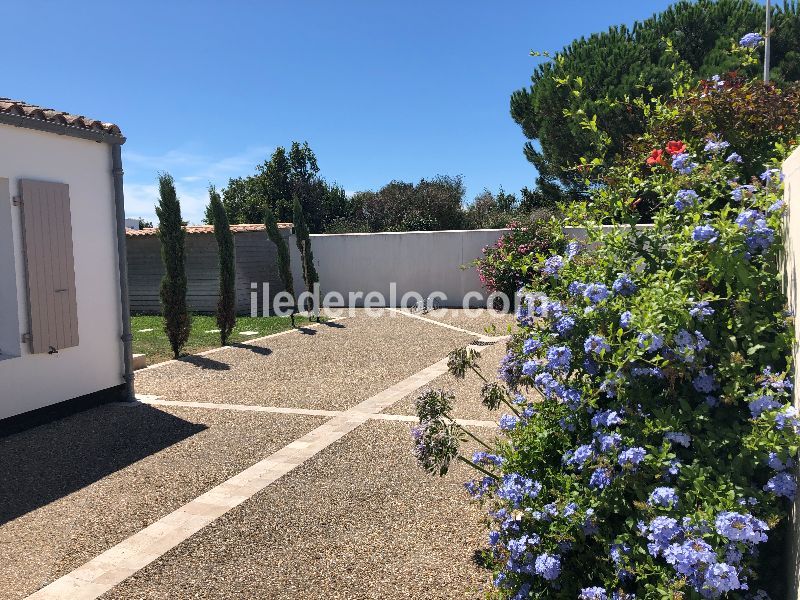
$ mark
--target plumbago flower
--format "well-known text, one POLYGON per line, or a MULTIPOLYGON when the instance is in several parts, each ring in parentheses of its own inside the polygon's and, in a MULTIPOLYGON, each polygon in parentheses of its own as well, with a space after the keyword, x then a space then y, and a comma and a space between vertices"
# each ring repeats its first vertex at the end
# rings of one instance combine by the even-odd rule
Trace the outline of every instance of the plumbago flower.
MULTIPOLYGON (((800 417, 792 404, 792 339, 778 268, 783 213, 781 177, 775 162, 755 165, 739 159, 749 151, 717 138, 647 140, 648 148, 660 149, 648 169, 644 152, 619 168, 613 181, 592 191, 598 203, 576 204, 566 218, 588 224, 588 240, 575 255, 561 242, 559 251, 535 259, 537 279, 521 289, 522 309, 495 382, 486 389, 484 404, 504 411, 496 439, 478 450, 492 456, 457 456, 480 469, 466 488, 486 509, 490 531, 487 557, 494 573, 492 597, 574 599, 683 598, 687 600, 786 597, 778 573, 788 514, 798 488, 794 473, 800 439, 800 417), (637 230, 637 213, 622 208, 623 222, 610 231, 598 225, 608 221, 607 206, 627 207, 642 180, 656 196, 652 227, 637 230)), ((468 439, 448 418, 450 410, 437 397, 419 405, 422 430, 415 443, 422 466, 437 473, 441 462, 456 459, 450 441, 468 439)), ((474 372, 463 352, 453 364, 461 377, 474 372)), ((529 273, 531 264, 526 255, 517 264, 529 273)))

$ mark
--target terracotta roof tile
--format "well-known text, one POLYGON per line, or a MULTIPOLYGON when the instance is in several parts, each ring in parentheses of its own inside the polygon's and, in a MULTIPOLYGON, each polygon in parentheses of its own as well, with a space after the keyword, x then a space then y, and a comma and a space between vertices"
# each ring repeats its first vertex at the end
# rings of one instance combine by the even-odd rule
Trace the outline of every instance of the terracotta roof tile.
POLYGON ((44 108, 21 101, 4 98, 0 98, 0 114, 7 114, 20 116, 84 130, 96 131, 115 136, 122 136, 120 128, 115 124, 101 121, 48 108, 44 108))
MULTIPOLYGON (((255 231, 264 231, 266 227, 262 224, 236 224, 231 226, 232 233, 255 231)), ((133 229, 126 229, 126 236, 132 237, 157 235, 159 228, 144 228, 139 230, 133 229)), ((209 225, 203 225, 199 226, 187 226, 184 228, 187 234, 209 234, 214 232, 213 226, 209 225)), ((278 228, 290 228, 294 225, 291 223, 278 223, 278 228)))

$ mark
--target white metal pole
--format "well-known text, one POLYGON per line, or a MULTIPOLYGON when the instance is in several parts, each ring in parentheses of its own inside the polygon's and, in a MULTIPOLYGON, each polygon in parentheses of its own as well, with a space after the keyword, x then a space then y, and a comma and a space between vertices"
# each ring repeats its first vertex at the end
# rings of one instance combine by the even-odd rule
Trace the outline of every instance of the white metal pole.
POLYGON ((764 70, 763 77, 764 83, 769 83, 770 61, 770 52, 771 30, 771 11, 770 0, 766 0, 766 23, 765 38, 764 61, 764 70))

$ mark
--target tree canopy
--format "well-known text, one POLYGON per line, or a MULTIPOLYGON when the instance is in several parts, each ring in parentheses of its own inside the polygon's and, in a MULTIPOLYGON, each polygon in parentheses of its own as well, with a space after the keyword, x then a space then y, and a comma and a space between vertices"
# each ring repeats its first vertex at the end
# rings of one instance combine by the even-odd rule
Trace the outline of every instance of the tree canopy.
MULTIPOLYGON (((260 223, 264 221, 264 206, 268 204, 280 222, 291 222, 293 214, 293 195, 299 197, 311 231, 317 233, 324 231, 325 224, 337 218, 346 210, 347 200, 343 189, 335 184, 330 184, 320 177, 316 156, 306 141, 302 143, 294 141, 287 152, 284 147, 278 147, 268 160, 257 166, 255 174, 231 179, 222 192, 222 202, 232 223, 260 223)), ((206 223, 213 223, 213 215, 207 207, 205 218, 206 223)))
POLYGON ((359 231, 407 231, 420 230, 424 231, 462 228, 465 223, 464 214, 462 206, 466 189, 460 176, 453 177, 440 175, 430 179, 421 179, 417 184, 399 181, 393 181, 376 191, 364 191, 355 193, 350 200, 350 227, 359 231))
MULTIPOLYGON (((574 41, 534 70, 530 87, 513 92, 510 104, 511 114, 529 140, 523 151, 538 172, 537 189, 532 192, 534 204, 544 205, 566 197, 584 196, 585 192, 584 177, 573 169, 583 156, 591 155, 595 137, 584 121, 595 114, 597 127, 608 135, 610 143, 604 158, 609 161, 621 151, 631 138, 644 130, 644 116, 631 100, 638 97, 659 97, 669 92, 672 69, 676 57, 699 79, 733 69, 729 49, 747 32, 764 30, 764 6, 754 0, 681 0, 661 13, 630 27, 620 26, 574 41)), ((800 80, 800 11, 796 0, 791 0, 773 9, 771 77, 779 82, 800 80)), ((753 75, 759 67, 753 64, 753 75)))

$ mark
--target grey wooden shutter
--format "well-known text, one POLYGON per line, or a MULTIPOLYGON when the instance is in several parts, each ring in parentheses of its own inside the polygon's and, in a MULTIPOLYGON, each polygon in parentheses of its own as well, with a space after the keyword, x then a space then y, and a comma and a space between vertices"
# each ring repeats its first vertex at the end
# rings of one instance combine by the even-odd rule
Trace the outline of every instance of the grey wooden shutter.
POLYGON ((54 183, 24 179, 19 182, 22 201, 23 230, 27 278, 31 347, 32 353, 47 353, 78 345, 79 339, 69 189, 68 184, 54 183))

